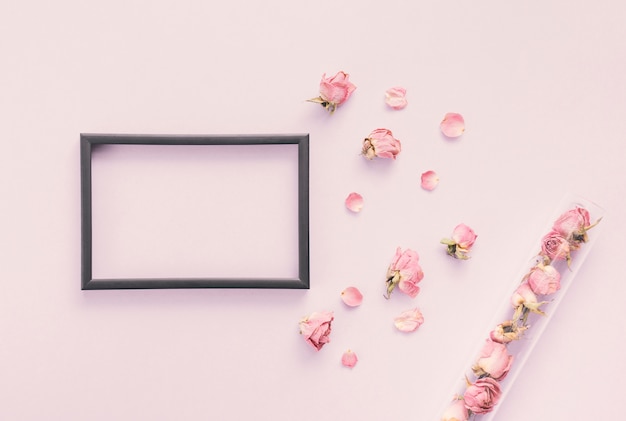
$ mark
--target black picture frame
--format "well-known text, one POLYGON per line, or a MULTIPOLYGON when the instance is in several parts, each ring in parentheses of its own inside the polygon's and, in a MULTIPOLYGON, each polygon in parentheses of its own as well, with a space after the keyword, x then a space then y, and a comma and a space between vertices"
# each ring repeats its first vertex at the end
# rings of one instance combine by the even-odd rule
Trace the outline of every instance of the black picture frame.
POLYGON ((135 289, 204 288, 260 288, 305 289, 310 288, 309 251, 309 134, 252 135, 140 135, 118 134, 100 134, 80 133, 81 208, 81 290, 135 289), (294 278, 249 278, 212 278, 134 278, 128 277, 112 279, 93 279, 92 214, 92 149, 100 145, 277 145, 296 144, 298 151, 298 198, 298 276, 294 278))

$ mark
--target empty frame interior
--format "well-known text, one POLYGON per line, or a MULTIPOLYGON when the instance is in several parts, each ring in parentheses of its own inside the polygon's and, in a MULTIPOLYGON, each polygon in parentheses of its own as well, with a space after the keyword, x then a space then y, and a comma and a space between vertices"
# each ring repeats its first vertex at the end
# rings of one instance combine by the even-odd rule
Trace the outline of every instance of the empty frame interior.
POLYGON ((308 135, 191 137, 100 135, 81 135, 83 204, 83 289, 220 287, 281 288, 308 288, 308 135))

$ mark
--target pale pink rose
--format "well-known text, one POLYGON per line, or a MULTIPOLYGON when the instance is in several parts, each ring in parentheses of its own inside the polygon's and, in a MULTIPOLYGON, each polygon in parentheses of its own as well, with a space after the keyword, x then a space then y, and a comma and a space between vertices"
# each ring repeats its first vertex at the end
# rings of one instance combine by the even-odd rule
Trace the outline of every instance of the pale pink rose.
POLYGON ((433 171, 431 171, 433 170, 422 173, 421 178, 421 187, 426 190, 431 191, 436 188, 439 182, 439 178, 437 174, 433 171))
POLYGON ((480 378, 474 383, 468 386, 464 394, 465 406, 471 411, 476 414, 482 414, 490 412, 498 402, 501 396, 501 388, 498 381, 490 377, 483 377, 485 378, 480 378))
POLYGON ((473 230, 468 226, 461 223, 455 227, 453 231, 452 238, 456 243, 456 244, 465 249, 470 249, 473 245, 477 237, 473 230))
POLYGON ((331 323, 334 319, 334 312, 315 312, 299 321, 300 333, 304 337, 305 341, 319 351, 326 343, 330 342, 329 336, 331 332, 331 323))
POLYGON ((502 380, 509 372, 514 357, 508 353, 506 346, 504 344, 487 339, 473 368, 474 373, 478 376, 488 375, 496 380, 502 380))
POLYGON ((553 226, 553 230, 559 233, 563 237, 576 247, 582 242, 586 242, 586 231, 591 225, 589 212, 585 209, 580 207, 574 207, 576 208, 564 212, 556 221, 553 226))
POLYGON ((453 402, 452 402, 444 412, 442 416, 441 421, 467 421, 469 417, 469 413, 462 399, 457 399, 453 402))
POLYGON ((461 114, 455 113, 447 113, 444 117, 440 124, 440 128, 442 132, 446 137, 453 138, 459 137, 464 132, 465 128, 464 119, 461 114))
POLYGON ((401 144, 399 140, 395 138, 390 130, 383 128, 378 128, 371 132, 368 137, 364 139, 361 155, 370 160, 374 159, 375 157, 384 158, 391 158, 395 160, 397 155, 401 152, 401 144))
POLYGON ((403 292, 413 298, 416 297, 420 290, 418 283, 423 279, 424 275, 419 262, 419 255, 415 251, 408 249, 403 252, 400 247, 398 247, 387 272, 387 298, 389 298, 396 285, 403 292))
POLYGON ((511 298, 511 303, 514 308, 518 308, 520 306, 531 306, 538 303, 537 297, 527 282, 522 282, 518 287, 514 293, 511 298))
POLYGON ((462 223, 454 228, 451 238, 445 238, 440 241, 443 244, 447 245, 447 253, 451 256, 460 259, 469 259, 469 252, 473 246, 477 238, 477 236, 473 230, 468 226, 462 223))
POLYGON ((359 306, 362 302, 363 296, 361 292, 355 287, 348 287, 341 292, 341 297, 344 303, 350 307, 354 307, 359 306))
POLYGON ((335 110, 335 109, 349 99, 356 86, 349 81, 349 75, 342 71, 340 71, 334 76, 328 77, 324 74, 320 83, 320 96, 309 100, 311 102, 319 103, 332 114, 335 110))
POLYGON ((561 276, 557 269, 550 265, 545 265, 539 264, 531 269, 527 281, 530 288, 534 293, 542 295, 549 295, 559 290, 561 286, 560 284, 561 276))
POLYGON ((423 324, 424 320, 423 314, 421 312, 418 308, 413 308, 415 309, 408 310, 401 313, 398 317, 394 318, 394 324, 397 329, 403 332, 412 332, 416 330, 423 324))
POLYGON ((358 360, 357 354, 350 350, 347 350, 342 356, 342 365, 347 367, 352 368, 357 364, 358 360))
POLYGON ((408 103, 405 97, 406 93, 406 89, 401 87, 394 87, 387 90, 385 94, 385 101, 388 106, 395 110, 399 110, 405 108, 408 103))
POLYGON ((570 261, 570 245, 566 238, 565 238, 558 232, 554 230, 545 235, 542 240, 542 246, 541 244, 542 253, 551 260, 565 260, 570 261))
POLYGON ((348 196, 345 201, 345 204, 347 208, 351 211, 356 213, 360 212, 363 206, 363 198, 359 193, 353 192, 348 195, 348 196))

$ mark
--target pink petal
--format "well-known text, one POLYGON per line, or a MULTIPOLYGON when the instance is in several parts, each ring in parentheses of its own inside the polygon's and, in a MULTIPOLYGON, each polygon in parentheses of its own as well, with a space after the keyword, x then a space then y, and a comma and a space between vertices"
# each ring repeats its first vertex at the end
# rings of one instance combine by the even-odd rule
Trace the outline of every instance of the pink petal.
POLYGON ((455 138, 463 134, 465 127, 464 120, 461 114, 453 113, 447 113, 442 121, 440 125, 441 130, 444 135, 451 138, 455 138))
POLYGON ((363 206, 363 197, 359 194, 354 192, 349 194, 345 201, 345 204, 347 208, 351 211, 356 213, 360 212, 363 206))
POLYGON ((357 356, 353 351, 349 350, 348 350, 343 354, 342 359, 342 365, 351 368, 355 366, 358 361, 358 357, 357 356))
POLYGON ((345 304, 351 307, 359 306, 362 302, 363 296, 359 290, 355 287, 349 287, 342 291, 341 296, 342 299, 345 304))
POLYGON ((405 97, 406 93, 406 89, 401 87, 395 87, 388 89, 385 93, 385 101, 387 105, 393 109, 398 110, 405 108, 408 103, 405 97))
POLYGON ((431 191, 436 188, 439 182, 439 178, 437 174, 433 171, 426 171, 428 172, 424 172, 421 176, 421 184, 422 188, 426 190, 431 191))
POLYGON ((424 322, 424 318, 421 312, 418 308, 415 308, 404 312, 394 319, 394 323, 397 329, 403 332, 411 332, 416 330, 424 322))

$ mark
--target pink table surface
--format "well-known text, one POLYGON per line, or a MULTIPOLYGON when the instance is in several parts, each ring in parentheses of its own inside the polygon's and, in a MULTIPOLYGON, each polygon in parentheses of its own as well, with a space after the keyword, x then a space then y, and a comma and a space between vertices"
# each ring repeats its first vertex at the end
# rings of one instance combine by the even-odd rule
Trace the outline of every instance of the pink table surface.
MULTIPOLYGON (((626 179, 624 137, 626 130, 626 5, 618 0, 525 2, 477 1, 294 2, 285 0, 218 2, 196 1, 19 2, 10 0, 0 5, 0 122, 2 137, 0 200, 0 420, 329 420, 352 419, 434 420, 516 274, 526 260, 563 195, 573 191, 607 208, 601 235, 496 418, 511 421, 533 420, 608 419, 620 417, 626 349, 621 311, 626 288, 622 275, 626 179), (311 290, 202 290, 80 291, 80 215, 79 138, 80 132, 162 134, 310 133, 310 228, 311 290), (420 296, 383 298, 385 270, 397 246, 417 250, 425 275, 420 296), (317 96, 319 79, 346 70, 358 89, 333 115, 304 100, 317 96), (359 156, 362 139, 377 127, 388 127, 403 144, 397 161, 367 161, 359 156), (298 320, 310 312, 335 311, 331 342, 317 353, 298 335, 298 320), (473 227, 479 236, 470 261, 458 262, 446 256, 439 240, 461 221, 473 227), (419 305, 426 321, 416 333, 402 334, 393 328, 393 316, 419 305), (444 139, 437 126, 447 111, 463 113, 467 131, 457 140, 444 139), (384 105, 384 90, 397 85, 407 88, 408 108, 395 112, 384 105), (342 304, 339 292, 353 284, 365 294, 362 306, 351 309, 342 304), (355 216, 344 208, 344 199, 353 190, 365 196, 364 210, 355 216), (435 169, 442 180, 432 193, 420 189, 420 173, 435 169), (354 369, 341 367, 340 357, 349 347, 360 356, 354 369)), ((188 268, 202 264, 194 255, 188 268)), ((172 232, 165 240, 180 241, 172 232)))

